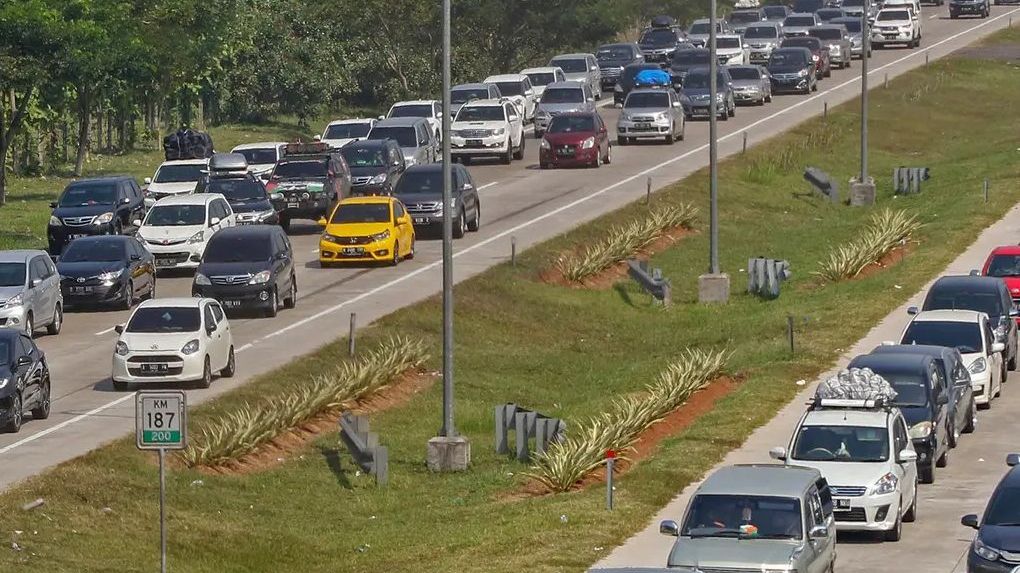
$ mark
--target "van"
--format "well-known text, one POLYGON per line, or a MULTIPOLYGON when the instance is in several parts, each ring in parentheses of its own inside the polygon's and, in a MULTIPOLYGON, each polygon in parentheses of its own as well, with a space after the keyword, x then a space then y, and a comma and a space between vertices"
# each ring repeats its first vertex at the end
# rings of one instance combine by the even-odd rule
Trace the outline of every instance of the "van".
POLYGON ((391 139, 397 142, 404 156, 406 166, 436 162, 439 151, 439 143, 434 132, 426 119, 418 117, 400 117, 380 120, 374 125, 368 134, 366 139, 371 140, 391 139))

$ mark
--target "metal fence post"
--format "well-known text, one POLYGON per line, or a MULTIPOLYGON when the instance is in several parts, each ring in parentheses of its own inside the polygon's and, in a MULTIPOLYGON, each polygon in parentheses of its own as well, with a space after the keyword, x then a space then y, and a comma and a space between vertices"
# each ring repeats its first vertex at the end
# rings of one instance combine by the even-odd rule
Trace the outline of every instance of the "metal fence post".
POLYGON ((613 481, 615 465, 615 461, 616 453, 612 450, 606 451, 606 482, 607 486, 606 495, 606 508, 611 511, 613 508, 613 493, 613 481))
POLYGON ((884 78, 884 83, 883 88, 886 89, 888 88, 889 77, 887 72, 884 78))
POLYGON ((511 235, 511 262, 512 266, 516 266, 516 237, 511 235))
POLYGON ((348 341, 348 350, 349 356, 353 356, 355 353, 355 341, 356 319, 356 313, 352 312, 350 315, 350 321, 348 341))
POLYGON ((794 339, 794 319, 792 315, 787 315, 787 329, 790 351, 792 355, 795 352, 794 339))
POLYGON ((984 202, 987 203, 989 199, 989 182, 987 178, 985 178, 983 182, 983 188, 984 202))
POLYGON ((827 120, 828 114, 828 103, 826 100, 823 104, 823 119, 827 120))
POLYGON ((648 205, 650 204, 650 198, 652 183, 652 179, 649 175, 646 180, 646 195, 645 204, 648 205))
POLYGON ((742 154, 745 154, 747 150, 747 139, 748 139, 746 130, 742 133, 742 154))

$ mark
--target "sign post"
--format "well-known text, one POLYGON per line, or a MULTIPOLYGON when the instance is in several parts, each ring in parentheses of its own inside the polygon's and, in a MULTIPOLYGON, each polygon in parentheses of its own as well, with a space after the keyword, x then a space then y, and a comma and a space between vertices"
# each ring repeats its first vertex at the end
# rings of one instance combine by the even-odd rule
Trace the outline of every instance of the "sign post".
POLYGON ((178 450, 186 448, 187 438, 187 427, 186 418, 187 414, 186 395, 183 391, 138 391, 136 395, 136 444, 139 450, 158 450, 159 463, 160 557, 160 572, 167 573, 167 537, 165 513, 165 450, 178 450))

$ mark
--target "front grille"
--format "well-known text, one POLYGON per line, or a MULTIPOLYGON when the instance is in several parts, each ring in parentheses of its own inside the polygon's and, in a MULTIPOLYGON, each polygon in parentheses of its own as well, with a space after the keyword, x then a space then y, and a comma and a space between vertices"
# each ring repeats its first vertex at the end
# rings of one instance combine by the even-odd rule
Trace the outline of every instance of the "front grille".
POLYGON ((759 568, 724 568, 704 567, 700 567, 697 569, 703 573, 760 573, 761 569, 759 568))
POLYGON ((175 376, 180 375, 183 371, 183 366, 177 366, 173 367, 169 367, 163 371, 152 371, 146 372, 139 368, 128 368, 128 372, 135 377, 152 377, 175 376))
POLYGON ((369 244, 373 242, 373 238, 366 236, 356 236, 354 237, 337 237, 336 244, 343 245, 356 245, 369 244))
POLYGON ((649 116, 632 116, 632 118, 631 118, 633 122, 653 122, 655 121, 655 117, 649 116))
POLYGON ((172 253, 159 253, 155 254, 156 265, 159 266, 168 262, 175 264, 183 263, 189 259, 189 253, 176 252, 172 253))
POLYGON ((865 508, 861 507, 854 507, 856 508, 851 508, 847 511, 835 511, 834 515, 836 522, 866 522, 867 518, 865 508))
POLYGON ((409 213, 431 213, 439 210, 441 206, 441 202, 426 202, 422 203, 406 204, 406 208, 409 213))
POLYGON ((182 358, 176 355, 136 355, 127 360, 128 363, 162 363, 183 362, 182 358))
POLYGON ((358 186, 367 184, 371 178, 370 176, 361 176, 357 177, 352 177, 352 185, 358 186))
POLYGON ((807 36, 809 32, 805 31, 786 31, 784 33, 786 37, 807 36))
POLYGON ((209 279, 213 284, 222 285, 241 285, 246 284, 251 280, 252 276, 250 273, 245 275, 219 276, 210 276, 209 279))
POLYGON ((154 240, 146 240, 146 243, 154 245, 165 246, 169 246, 181 244, 185 243, 188 239, 180 239, 172 240, 168 239, 158 240, 152 239, 154 240))
POLYGON ((100 284, 98 277, 94 276, 88 277, 61 277, 61 284, 65 286, 94 286, 100 284))
POLYGON ((72 226, 84 226, 92 224, 96 216, 85 216, 83 217, 64 217, 62 220, 65 225, 72 226))
POLYGON ((484 138, 490 136, 490 130, 484 129, 467 129, 460 131, 460 135, 465 138, 484 138))
POLYGON ((867 488, 858 486, 840 486, 830 485, 831 495, 839 497, 856 497, 863 496, 865 493, 867 488))
POLYGON ((614 67, 612 68, 602 68, 601 73, 603 78, 618 78, 621 74, 621 69, 614 67))

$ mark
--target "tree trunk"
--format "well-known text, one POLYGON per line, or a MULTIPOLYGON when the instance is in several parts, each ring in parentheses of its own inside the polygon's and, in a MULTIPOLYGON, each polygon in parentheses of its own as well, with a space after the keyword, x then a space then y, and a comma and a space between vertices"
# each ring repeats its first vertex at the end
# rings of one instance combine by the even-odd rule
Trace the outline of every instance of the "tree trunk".
POLYGON ((5 102, 0 105, 0 206, 6 205, 6 174, 7 156, 14 138, 22 126, 27 110, 27 105, 36 89, 33 85, 20 99, 26 104, 21 107, 17 106, 19 98, 13 89, 7 89, 3 95, 5 102))
POLYGON ((83 86, 78 88, 78 136, 76 158, 73 174, 77 177, 82 176, 85 161, 88 153, 91 134, 91 116, 90 112, 91 104, 91 95, 87 86, 83 86))
POLYGON ((101 154, 103 152, 102 148, 103 142, 103 113, 100 111, 95 114, 95 124, 96 134, 94 151, 101 154))
POLYGON ((106 112, 106 140, 105 153, 109 154, 112 153, 113 146, 112 142, 113 122, 113 110, 106 112))
POLYGON ((61 153, 62 161, 65 165, 68 160, 68 138, 69 136, 68 131, 68 126, 66 114, 61 121, 62 126, 61 130, 61 153))

